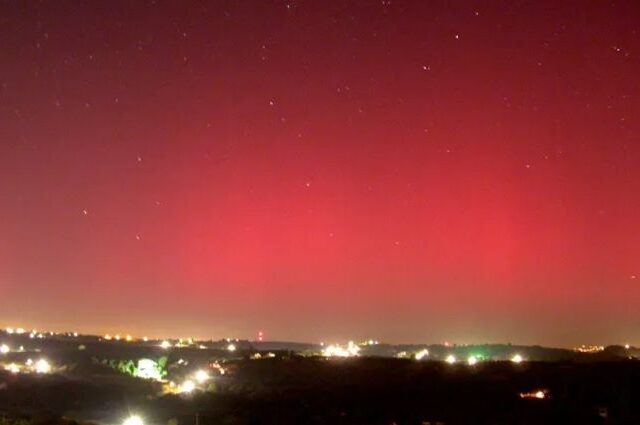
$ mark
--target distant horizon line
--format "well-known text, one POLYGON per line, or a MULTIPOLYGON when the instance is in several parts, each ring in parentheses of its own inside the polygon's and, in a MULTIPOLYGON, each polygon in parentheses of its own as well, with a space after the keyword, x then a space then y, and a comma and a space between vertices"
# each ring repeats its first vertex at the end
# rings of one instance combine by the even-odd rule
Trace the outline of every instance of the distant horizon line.
POLYGON ((487 345, 494 346, 536 347, 571 350, 575 351, 581 347, 630 347, 635 346, 626 342, 601 344, 595 343, 571 346, 548 345, 540 343, 529 343, 499 342, 493 341, 468 343, 464 342, 387 342, 383 340, 364 338, 329 339, 317 342, 292 339, 266 339, 262 340, 243 337, 221 337, 217 338, 164 336, 139 336, 127 333, 115 333, 86 331, 80 332, 71 330, 47 329, 48 330, 26 327, 4 326, 0 328, 3 333, 11 335, 33 335, 32 338, 38 338, 38 334, 50 336, 83 337, 94 337, 101 340, 122 342, 177 341, 208 342, 232 341, 236 342, 243 341, 251 343, 275 343, 309 345, 321 346, 351 342, 355 342, 361 345, 415 346, 441 346, 449 348, 487 345))

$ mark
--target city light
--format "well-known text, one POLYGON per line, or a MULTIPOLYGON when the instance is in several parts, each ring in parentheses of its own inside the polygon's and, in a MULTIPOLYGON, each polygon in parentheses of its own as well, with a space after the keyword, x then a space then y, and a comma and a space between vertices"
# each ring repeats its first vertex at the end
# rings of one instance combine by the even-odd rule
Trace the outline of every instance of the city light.
POLYGON ((2 354, 6 354, 10 352, 10 348, 7 344, 4 344, 0 345, 0 353, 2 354))
POLYGON ((448 355, 445 360, 448 364, 452 364, 456 363, 457 360, 455 356, 453 355, 448 355))
POLYGON ((520 354, 516 354, 512 356, 510 360, 514 363, 520 363, 524 360, 522 356, 520 354))
POLYGON ((583 353, 597 353, 603 351, 605 347, 600 345, 584 345, 574 348, 574 350, 583 353))
POLYGON ((39 359, 35 364, 35 370, 36 372, 41 374, 45 374, 50 372, 52 368, 50 364, 47 360, 43 359, 39 359))
POLYGON ((415 354, 415 359, 417 360, 421 360, 424 358, 428 357, 429 353, 430 352, 426 349, 422 349, 424 350, 421 350, 415 354))
POLYGON ((139 378, 144 379, 161 380, 163 375, 162 374, 162 369, 157 362, 151 359, 138 359, 138 365, 137 370, 135 376, 139 378))
POLYGON ((163 340, 160 345, 161 348, 166 349, 170 348, 172 346, 170 342, 166 340, 163 340))
POLYGON ((477 357, 473 356, 469 356, 467 360, 468 365, 472 366, 477 364, 478 360, 477 357))
POLYGON ((360 347, 356 345, 353 341, 349 341, 346 347, 343 347, 337 344, 332 344, 328 346, 322 350, 322 355, 326 357, 354 357, 359 355, 360 347))
POLYGON ((230 343, 229 345, 228 343, 227 350, 231 352, 232 352, 236 351, 236 347, 235 344, 230 343))
POLYGON ((195 372, 194 376, 196 380, 197 381, 202 384, 210 378, 209 374, 204 370, 199 370, 195 372))
POLYGON ((136 415, 132 415, 123 421, 122 425, 144 425, 144 422, 140 416, 136 415))
POLYGON ((194 391, 196 387, 194 382, 191 380, 187 380, 183 382, 184 383, 180 386, 179 391, 181 393, 190 393, 194 391))
POLYGON ((11 373, 16 374, 20 372, 20 369, 18 365, 14 363, 12 363, 10 364, 5 366, 4 368, 11 373))
POLYGON ((520 398, 529 399, 544 399, 548 396, 546 390, 536 390, 534 391, 528 392, 524 392, 519 394, 520 398))

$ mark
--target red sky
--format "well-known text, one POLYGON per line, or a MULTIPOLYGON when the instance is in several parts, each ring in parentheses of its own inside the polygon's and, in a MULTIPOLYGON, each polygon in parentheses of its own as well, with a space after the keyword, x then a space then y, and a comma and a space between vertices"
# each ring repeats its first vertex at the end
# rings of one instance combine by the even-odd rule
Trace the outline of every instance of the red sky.
POLYGON ((350 2, 330 1, 141 2, 24 2, 3 4, 0 16, 0 324, 155 336, 248 337, 263 329, 268 339, 312 341, 369 338, 393 342, 505 342, 561 345, 640 342, 640 139, 640 8, 636 2, 414 2, 408 1, 350 2))

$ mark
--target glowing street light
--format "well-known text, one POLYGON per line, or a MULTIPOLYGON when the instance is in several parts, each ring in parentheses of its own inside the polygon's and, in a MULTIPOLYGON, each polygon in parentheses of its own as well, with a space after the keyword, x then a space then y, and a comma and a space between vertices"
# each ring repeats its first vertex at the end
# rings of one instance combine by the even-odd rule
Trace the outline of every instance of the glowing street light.
POLYGON ((144 421, 143 420, 140 416, 136 415, 132 415, 123 421, 122 425, 144 425, 144 421))
POLYGON ((190 393, 194 391, 196 387, 194 382, 191 380, 187 380, 183 382, 184 383, 180 386, 179 391, 181 393, 190 393))
POLYGON ((207 381, 210 377, 206 370, 199 370, 195 372, 194 376, 197 382, 202 384, 203 383, 207 381))
POLYGON ((452 364, 456 363, 457 360, 455 356, 453 355, 448 355, 445 360, 448 364, 452 364))
POLYGON ((7 344, 4 344, 0 345, 0 353, 2 354, 6 354, 10 352, 10 348, 7 344))
POLYGON ((236 351, 236 347, 235 344, 230 343, 229 345, 228 343, 227 350, 231 352, 232 352, 236 351))
POLYGON ((510 360, 512 362, 517 364, 523 362, 524 359, 523 358, 520 354, 516 354, 512 356, 510 360))
POLYGON ((428 357, 429 353, 430 352, 426 349, 423 349, 415 354, 415 359, 417 360, 421 360, 424 358, 428 357))
POLYGON ((163 340, 160 345, 161 348, 166 349, 170 348, 172 346, 170 342, 166 340, 163 340))
POLYGON ((36 372, 41 374, 45 374, 50 372, 52 368, 50 364, 47 360, 43 359, 39 359, 35 364, 35 370, 36 372))
POLYGON ((476 357, 472 355, 473 356, 469 356, 467 360, 468 365, 472 366, 476 364, 477 364, 478 360, 476 357))

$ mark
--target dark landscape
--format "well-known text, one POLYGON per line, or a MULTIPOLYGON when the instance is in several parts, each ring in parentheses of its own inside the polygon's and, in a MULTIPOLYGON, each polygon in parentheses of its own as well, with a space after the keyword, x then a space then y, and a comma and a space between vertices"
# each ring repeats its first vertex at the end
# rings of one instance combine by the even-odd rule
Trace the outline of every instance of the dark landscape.
POLYGON ((393 345, 365 342, 357 345, 359 354, 347 357, 329 356, 322 345, 263 341, 167 341, 172 347, 162 348, 163 341, 107 340, 103 337, 66 334, 41 334, 42 338, 0 333, 0 342, 20 349, 6 353, 0 359, 4 369, 0 374, 0 414, 6 424, 43 424, 69 422, 104 424, 120 424, 131 415, 139 415, 146 424, 192 425, 197 424, 494 424, 636 424, 640 419, 640 349, 622 346, 596 347, 594 352, 501 344, 465 346, 424 345, 393 345), (167 358, 164 379, 142 379, 135 370, 124 371, 112 366, 122 361, 137 364, 140 359, 158 359, 167 358), (24 364, 29 359, 46 359, 52 369, 44 372, 25 370, 12 374, 8 365, 24 364), (181 383, 192 378, 198 371, 206 371, 207 380, 186 391, 167 389, 167 382, 181 383), (456 363, 446 361, 448 356, 456 356, 456 363), (470 364, 470 356, 477 358, 477 363, 470 364), (416 354, 422 352, 424 357, 417 359, 416 354))

